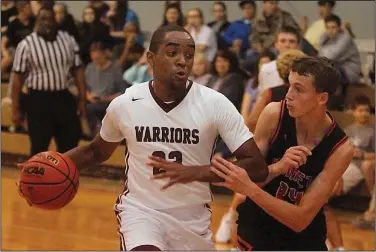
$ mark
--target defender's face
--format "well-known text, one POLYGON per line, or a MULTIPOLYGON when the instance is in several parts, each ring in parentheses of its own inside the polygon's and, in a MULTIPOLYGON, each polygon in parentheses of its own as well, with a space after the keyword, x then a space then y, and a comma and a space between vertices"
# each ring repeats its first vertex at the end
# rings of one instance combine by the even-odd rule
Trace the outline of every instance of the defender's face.
POLYGON ((302 116, 314 110, 318 106, 327 104, 327 93, 318 93, 313 85, 314 77, 301 75, 295 72, 290 72, 289 79, 290 87, 286 96, 287 106, 290 116, 297 118, 302 116))
POLYGON ((176 90, 185 91, 186 83, 191 72, 194 61, 195 47, 195 43, 189 34, 185 32, 173 31, 165 34, 165 37, 161 44, 157 53, 148 52, 147 57, 149 63, 153 69, 154 74, 154 78, 158 79, 166 85, 170 85, 170 87, 176 90))

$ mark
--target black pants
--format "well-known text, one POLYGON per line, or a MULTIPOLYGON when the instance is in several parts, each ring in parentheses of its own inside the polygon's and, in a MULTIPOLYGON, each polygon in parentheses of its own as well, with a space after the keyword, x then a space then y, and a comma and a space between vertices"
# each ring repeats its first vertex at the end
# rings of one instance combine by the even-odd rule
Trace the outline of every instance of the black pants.
POLYGON ((54 92, 38 91, 30 90, 25 101, 25 108, 27 119, 29 136, 31 143, 31 155, 34 155, 40 152, 48 150, 49 145, 52 137, 54 137, 57 145, 57 151, 63 153, 77 146, 81 135, 81 130, 80 121, 77 112, 77 104, 72 94, 67 90, 54 92))

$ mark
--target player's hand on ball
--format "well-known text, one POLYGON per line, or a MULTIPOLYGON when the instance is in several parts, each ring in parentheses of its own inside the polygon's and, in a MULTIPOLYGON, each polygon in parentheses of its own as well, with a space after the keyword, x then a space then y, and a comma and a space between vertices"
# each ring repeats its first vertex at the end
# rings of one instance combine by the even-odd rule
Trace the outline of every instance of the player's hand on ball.
POLYGON ((280 164, 278 171, 281 175, 289 171, 288 170, 292 168, 296 169, 303 165, 307 162, 307 156, 309 156, 313 154, 311 152, 307 147, 303 146, 295 146, 288 149, 287 149, 283 157, 280 161, 281 166, 280 164))
POLYGON ((159 174, 153 175, 151 179, 164 179, 169 178, 169 182, 162 187, 161 190, 164 190, 173 185, 177 183, 187 183, 191 182, 196 181, 197 176, 198 172, 190 167, 185 166, 179 163, 165 160, 165 159, 154 156, 149 156, 149 160, 146 164, 154 169, 156 168, 164 170, 164 172, 159 174))
POLYGON ((214 185, 221 186, 225 187, 235 192, 245 195, 248 190, 254 186, 258 186, 250 180, 249 176, 246 171, 242 168, 226 160, 221 157, 214 157, 212 160, 212 165, 210 169, 215 174, 223 179, 225 181, 221 182, 213 183, 214 185))

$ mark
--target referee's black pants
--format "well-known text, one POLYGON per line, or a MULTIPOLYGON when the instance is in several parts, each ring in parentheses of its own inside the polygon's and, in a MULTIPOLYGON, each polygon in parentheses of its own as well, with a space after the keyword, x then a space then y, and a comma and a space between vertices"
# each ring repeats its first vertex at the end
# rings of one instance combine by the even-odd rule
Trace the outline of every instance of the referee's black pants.
POLYGON ((77 104, 73 95, 67 90, 53 92, 30 90, 25 101, 25 109, 27 120, 29 136, 31 143, 31 155, 34 155, 40 152, 47 151, 52 137, 54 136, 58 152, 63 153, 77 146, 81 135, 81 129, 80 120, 77 114, 77 104))

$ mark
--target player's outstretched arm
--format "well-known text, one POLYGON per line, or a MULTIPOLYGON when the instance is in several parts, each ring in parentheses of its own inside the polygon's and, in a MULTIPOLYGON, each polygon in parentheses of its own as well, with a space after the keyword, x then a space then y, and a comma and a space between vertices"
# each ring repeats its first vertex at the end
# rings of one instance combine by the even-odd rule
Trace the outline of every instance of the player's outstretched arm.
POLYGON ((85 168, 102 163, 108 159, 109 159, 112 154, 115 150, 119 144, 119 142, 107 142, 98 134, 90 143, 84 146, 80 146, 73 149, 65 153, 64 154, 70 158, 74 163, 79 170, 85 168))
MULTIPOLYGON (((267 213, 296 232, 301 232, 308 226, 319 211, 328 200, 337 182, 341 177, 351 162, 354 151, 354 148, 347 139, 343 144, 335 150, 326 163, 323 170, 316 178, 305 193, 301 200, 297 199, 294 205, 282 199, 277 198, 262 190, 260 187, 250 180, 245 170, 230 163, 222 159, 220 165, 216 165, 216 169, 211 170, 225 180, 224 182, 216 183, 216 185, 223 186, 247 196, 263 209, 267 213)), ((282 188, 281 196, 283 196, 288 193, 288 188, 282 188)))

